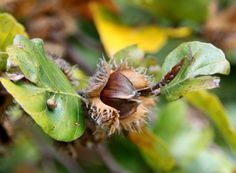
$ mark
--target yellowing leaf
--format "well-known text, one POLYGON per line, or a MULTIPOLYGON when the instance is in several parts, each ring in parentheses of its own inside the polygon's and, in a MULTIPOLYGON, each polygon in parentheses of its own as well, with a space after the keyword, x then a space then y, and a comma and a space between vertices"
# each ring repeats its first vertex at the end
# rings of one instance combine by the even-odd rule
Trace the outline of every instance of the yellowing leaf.
POLYGON ((5 50, 7 46, 12 44, 13 42, 14 37, 18 34, 20 34, 26 37, 27 37, 27 35, 23 26, 14 19, 14 17, 9 14, 5 13, 0 13, 0 50, 3 51, 5 50))
POLYGON ((168 34, 174 37, 183 37, 189 35, 191 31, 187 28, 172 29, 168 28, 169 29, 162 28, 152 25, 141 27, 131 27, 110 19, 104 12, 101 6, 97 3, 92 2, 90 5, 93 17, 101 39, 108 55, 111 57, 118 51, 123 48, 133 44, 137 44, 142 50, 149 52, 155 52, 159 50, 166 42, 168 38, 168 34))
POLYGON ((227 113, 226 113, 222 104, 216 95, 210 93, 206 91, 199 91, 195 92, 191 92, 184 96, 188 101, 207 115, 214 124, 219 130, 227 142, 236 153, 236 131, 233 127, 229 120, 227 113))
POLYGON ((174 158, 171 154, 168 147, 162 139, 157 137, 155 134, 150 131, 146 129, 144 129, 142 133, 130 133, 129 136, 130 140, 136 145, 137 145, 147 162, 155 171, 156 172, 157 170, 157 172, 161 170, 168 171, 172 169, 175 164, 175 160, 174 158))
POLYGON ((1 51, 5 51, 7 46, 11 45, 13 42, 14 37, 18 34, 20 34, 26 37, 27 37, 27 35, 23 26, 14 19, 14 17, 9 14, 5 13, 0 13, 0 70, 2 70, 6 69, 6 62, 8 57, 6 53, 1 51))
POLYGON ((180 38, 188 36, 190 33, 191 35, 191 30, 187 27, 182 27, 180 28, 166 28, 163 30, 168 36, 173 37, 180 38))

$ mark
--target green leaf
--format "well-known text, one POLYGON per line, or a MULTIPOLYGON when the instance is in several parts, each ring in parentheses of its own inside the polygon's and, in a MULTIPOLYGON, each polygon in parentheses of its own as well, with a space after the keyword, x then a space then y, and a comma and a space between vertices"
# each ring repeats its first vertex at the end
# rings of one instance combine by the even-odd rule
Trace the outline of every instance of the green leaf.
POLYGON ((115 53, 111 60, 110 61, 111 64, 118 64, 122 62, 127 62, 134 67, 135 67, 139 70, 137 71, 143 72, 147 70, 148 68, 148 74, 154 78, 157 79, 161 78, 160 77, 160 73, 161 69, 157 64, 156 57, 155 57, 151 55, 146 55, 144 51, 140 49, 137 45, 131 45, 127 47, 122 49, 115 53))
POLYGON ((133 45, 126 47, 120 50, 115 53, 110 61, 113 64, 118 64, 122 62, 126 61, 130 64, 131 64, 136 67, 140 66, 143 62, 145 54, 141 49, 139 49, 137 45, 133 45))
POLYGON ((14 45, 7 48, 9 56, 8 60, 13 62, 18 66, 25 76, 30 82, 21 81, 14 83, 7 79, 1 77, 1 81, 3 85, 7 90, 17 101, 22 107, 48 135, 58 140, 65 141, 70 141, 74 140, 82 135, 84 130, 84 122, 79 97, 65 76, 53 62, 47 58, 43 48, 43 43, 41 39, 35 39, 31 40, 19 35, 14 38, 14 45), (53 110, 46 102, 50 99, 55 100, 56 106, 53 110))
POLYGON ((136 145, 137 145, 139 149, 143 155, 144 158, 151 167, 155 172, 159 172, 160 170, 169 171, 172 169, 175 164, 175 160, 174 158, 170 152, 168 146, 162 139, 158 137, 152 132, 150 130, 144 129, 142 133, 130 133, 129 136, 130 140, 136 145))
POLYGON ((233 127, 233 126, 230 122, 227 113, 226 113, 222 104, 216 95, 210 93, 206 91, 197 91, 199 92, 194 92, 188 93, 185 97, 190 103, 205 113, 219 130, 223 136, 224 138, 234 151, 235 153, 236 151, 236 131, 233 127))
POLYGON ((168 143, 172 143, 172 142, 176 136, 181 130, 186 122, 185 123, 187 111, 187 104, 182 100, 178 100, 176 101, 167 103, 165 106, 161 107, 159 106, 160 111, 158 114, 158 119, 156 124, 154 128, 154 132, 168 143))
POLYGON ((27 35, 23 26, 15 20, 13 16, 9 14, 5 13, 0 13, 0 51, 5 51, 6 47, 12 44, 14 37, 18 34, 20 34, 26 37, 27 37, 27 35))
MULTIPOLYGON (((161 110, 159 114, 159 118, 156 125, 154 130, 156 134, 166 141, 169 145, 172 154, 175 156, 177 164, 181 167, 188 165, 193 162, 200 155, 202 151, 206 149, 212 141, 213 137, 213 132, 211 128, 206 123, 205 126, 196 126, 197 122, 193 118, 193 121, 187 114, 187 104, 182 100, 178 100, 173 102, 170 102, 163 107, 160 107, 161 110)), ((188 109, 188 113, 190 112, 188 109)))
POLYGON ((174 79, 168 84, 161 88, 161 94, 165 96, 169 100, 175 100, 190 91, 202 89, 209 89, 213 88, 218 87, 219 83, 219 78, 208 76, 215 74, 229 74, 230 68, 230 64, 225 58, 224 53, 219 49, 210 44, 196 41, 184 43, 179 46, 170 53, 166 58, 163 64, 162 68, 162 72, 163 76, 167 74, 171 69, 183 59, 184 59, 184 63, 182 67, 174 79))
POLYGON ((206 150, 199 155, 191 164, 187 164, 185 167, 185 172, 198 173, 230 173, 234 172, 235 168, 234 162, 233 164, 222 151, 215 149, 211 149, 211 148, 207 150, 206 150))
POLYGON ((183 133, 179 133, 177 138, 171 143, 171 150, 173 154, 177 159, 177 162, 181 165, 188 165, 203 151, 207 148, 212 141, 213 139, 213 132, 211 128, 210 127, 206 127, 202 129, 198 129, 191 127, 185 127, 185 129, 181 132, 183 133))
POLYGON ((128 61, 135 62, 142 60, 144 57, 144 52, 140 49, 139 49, 137 45, 133 45, 129 46, 125 48, 118 51, 113 57, 114 60, 118 61, 118 62, 122 60, 127 59, 128 61))
POLYGON ((192 1, 180 0, 176 1, 170 0, 164 0, 166 1, 160 0, 148 0, 150 1, 144 0, 131 0, 131 2, 148 11, 155 15, 159 18, 162 17, 175 21, 192 20, 198 22, 203 22, 206 17, 207 17, 209 0, 190 0, 192 1))
POLYGON ((140 173, 149 172, 152 170, 151 169, 146 163, 138 149, 132 142, 127 139, 127 137, 119 135, 113 135, 108 141, 110 152, 111 152, 113 157, 115 158, 118 163, 131 172, 140 173))

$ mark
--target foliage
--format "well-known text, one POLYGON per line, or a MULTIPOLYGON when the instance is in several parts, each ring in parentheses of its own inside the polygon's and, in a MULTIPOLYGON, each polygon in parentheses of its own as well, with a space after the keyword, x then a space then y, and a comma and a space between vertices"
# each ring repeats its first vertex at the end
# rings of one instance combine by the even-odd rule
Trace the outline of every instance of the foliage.
MULTIPOLYGON (((79 1, 71 0, 59 0, 52 3, 47 0, 43 2, 38 0, 30 1, 25 0, 15 1, 7 0, 0 3, 0 157, 0 172, 105 172, 122 172, 147 173, 151 172, 192 173, 233 173, 236 169, 236 163, 235 96, 235 68, 234 64, 235 46, 235 2, 228 0, 211 1, 207 0, 177 1, 145 0, 134 0, 130 1, 118 0, 79 1), (133 80, 140 84, 150 79, 150 86, 137 91, 141 95, 136 95, 149 112, 148 121, 140 133, 136 133, 134 128, 129 131, 122 131, 108 137, 102 125, 92 120, 90 105, 85 91, 88 86, 97 88, 96 83, 104 82, 100 72, 92 85, 90 76, 96 72, 96 66, 106 60, 110 68, 122 64, 129 63, 131 77, 122 81, 133 80), (211 91, 204 90, 218 88, 211 91), (141 76, 141 80, 136 80, 141 76)), ((129 92, 121 88, 121 95, 129 92)), ((102 74, 106 71, 105 67, 99 70, 102 74)), ((136 128, 140 121, 132 121, 136 124, 136 128)))
POLYGON ((21 34, 25 36, 27 36, 27 34, 25 31, 24 27, 15 20, 10 14, 4 13, 0 13, 0 27, 1 25, 0 32, 0 70, 6 69, 6 63, 7 55, 3 52, 1 51, 5 51, 6 47, 12 44, 14 38, 16 34, 21 34))
POLYGON ((202 89, 209 89, 213 88, 218 87, 219 79, 214 77, 208 76, 216 73, 223 74, 229 74, 230 67, 229 63, 225 58, 225 56, 223 52, 212 45, 206 43, 196 42, 190 42, 188 43, 184 43, 178 47, 173 51, 166 57, 162 67, 162 71, 163 75, 168 73, 173 66, 183 59, 185 61, 180 71, 174 79, 167 85, 163 87, 161 92, 170 100, 177 99, 187 92, 202 89))
POLYGON ((143 8, 153 13, 158 16, 162 16, 163 17, 171 19, 169 20, 180 21, 189 20, 193 20, 197 22, 203 22, 207 15, 207 7, 209 3, 209 0, 197 0, 187 1, 183 0, 174 2, 170 0, 168 0, 164 2, 160 0, 153 0, 149 1, 139 0, 132 0, 132 2, 133 2, 142 8, 143 8))
POLYGON ((236 140, 235 142, 236 136, 236 132, 233 126, 230 121, 229 122, 228 116, 222 104, 217 97, 213 94, 209 93, 205 91, 199 91, 197 92, 193 92, 186 95, 186 99, 192 104, 205 113, 214 124, 219 130, 222 134, 225 139, 235 152, 236 148, 236 140))
POLYGON ((3 51, 5 50, 7 46, 11 45, 16 34, 20 34, 24 36, 27 36, 27 32, 26 34, 24 27, 20 24, 9 14, 5 13, 1 13, 0 16, 0 22, 1 27, 0 32, 0 50, 3 51))
POLYGON ((43 44, 42 40, 38 39, 29 40, 21 36, 16 36, 14 40, 14 45, 6 49, 9 56, 8 61, 10 61, 20 68, 23 73, 25 78, 32 83, 26 83, 21 81, 14 83, 7 79, 1 77, 1 82, 3 85, 13 96, 27 113, 42 127, 44 131, 57 140, 71 141, 81 136, 84 130, 84 124, 82 112, 78 96, 64 75, 56 65, 52 61, 47 58, 43 49, 43 44), (52 109, 46 104, 49 99, 55 100, 56 107, 52 109))
POLYGON ((187 28, 172 29, 168 28, 159 28, 161 27, 151 25, 143 27, 130 27, 123 24, 110 16, 105 16, 105 12, 100 5, 94 2, 91 6, 93 13, 96 25, 99 31, 102 41, 107 52, 110 57, 114 55, 117 51, 130 45, 134 43, 138 44, 140 48, 148 52, 154 52, 160 49, 164 45, 168 38, 169 32, 175 37, 184 37, 188 35, 191 31, 187 28))
POLYGON ((141 134, 133 133, 130 134, 129 137, 133 143, 135 143, 139 148, 144 157, 144 158, 147 162, 152 168, 155 172, 160 171, 160 169, 166 171, 170 171, 173 167, 175 163, 175 160, 164 141, 163 141, 150 131, 146 129, 141 134))

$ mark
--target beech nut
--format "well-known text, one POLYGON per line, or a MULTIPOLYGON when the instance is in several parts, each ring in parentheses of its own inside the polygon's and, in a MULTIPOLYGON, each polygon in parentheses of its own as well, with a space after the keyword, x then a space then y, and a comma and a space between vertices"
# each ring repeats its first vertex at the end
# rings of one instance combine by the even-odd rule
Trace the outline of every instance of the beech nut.
POLYGON ((98 66, 96 73, 89 79, 88 85, 86 89, 82 91, 81 95, 86 97, 87 108, 88 113, 97 125, 97 127, 107 132, 108 135, 112 134, 117 131, 123 130, 128 131, 141 131, 142 127, 147 123, 149 113, 146 99, 149 99, 150 104, 150 98, 141 97, 139 91, 146 88, 150 88, 151 83, 149 78, 146 74, 138 72, 137 70, 130 66, 125 62, 121 62, 119 65, 109 64, 103 59, 98 66))

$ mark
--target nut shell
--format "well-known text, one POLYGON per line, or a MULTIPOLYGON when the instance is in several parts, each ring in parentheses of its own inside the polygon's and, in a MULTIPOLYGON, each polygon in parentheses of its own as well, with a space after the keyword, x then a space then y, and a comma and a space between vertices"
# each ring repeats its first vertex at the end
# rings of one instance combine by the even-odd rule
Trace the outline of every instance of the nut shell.
POLYGON ((128 131, 134 131, 139 132, 142 128, 147 122, 149 112, 144 103, 142 103, 144 99, 140 98, 139 90, 150 86, 150 79, 145 73, 139 73, 135 68, 131 67, 125 62, 118 65, 116 64, 109 64, 104 60, 102 60, 97 69, 96 73, 90 79, 87 88, 82 92, 81 96, 85 96, 87 108, 88 113, 97 125, 97 131, 103 132, 105 131, 108 135, 112 134, 117 131, 123 130, 128 131))
POLYGON ((140 102, 137 98, 138 98, 138 93, 133 86, 129 79, 123 75, 118 71, 114 71, 110 76, 108 81, 106 85, 102 91, 100 97, 103 102, 108 105, 118 110, 121 118, 122 118, 131 114, 136 111, 137 106, 141 103, 140 102))

